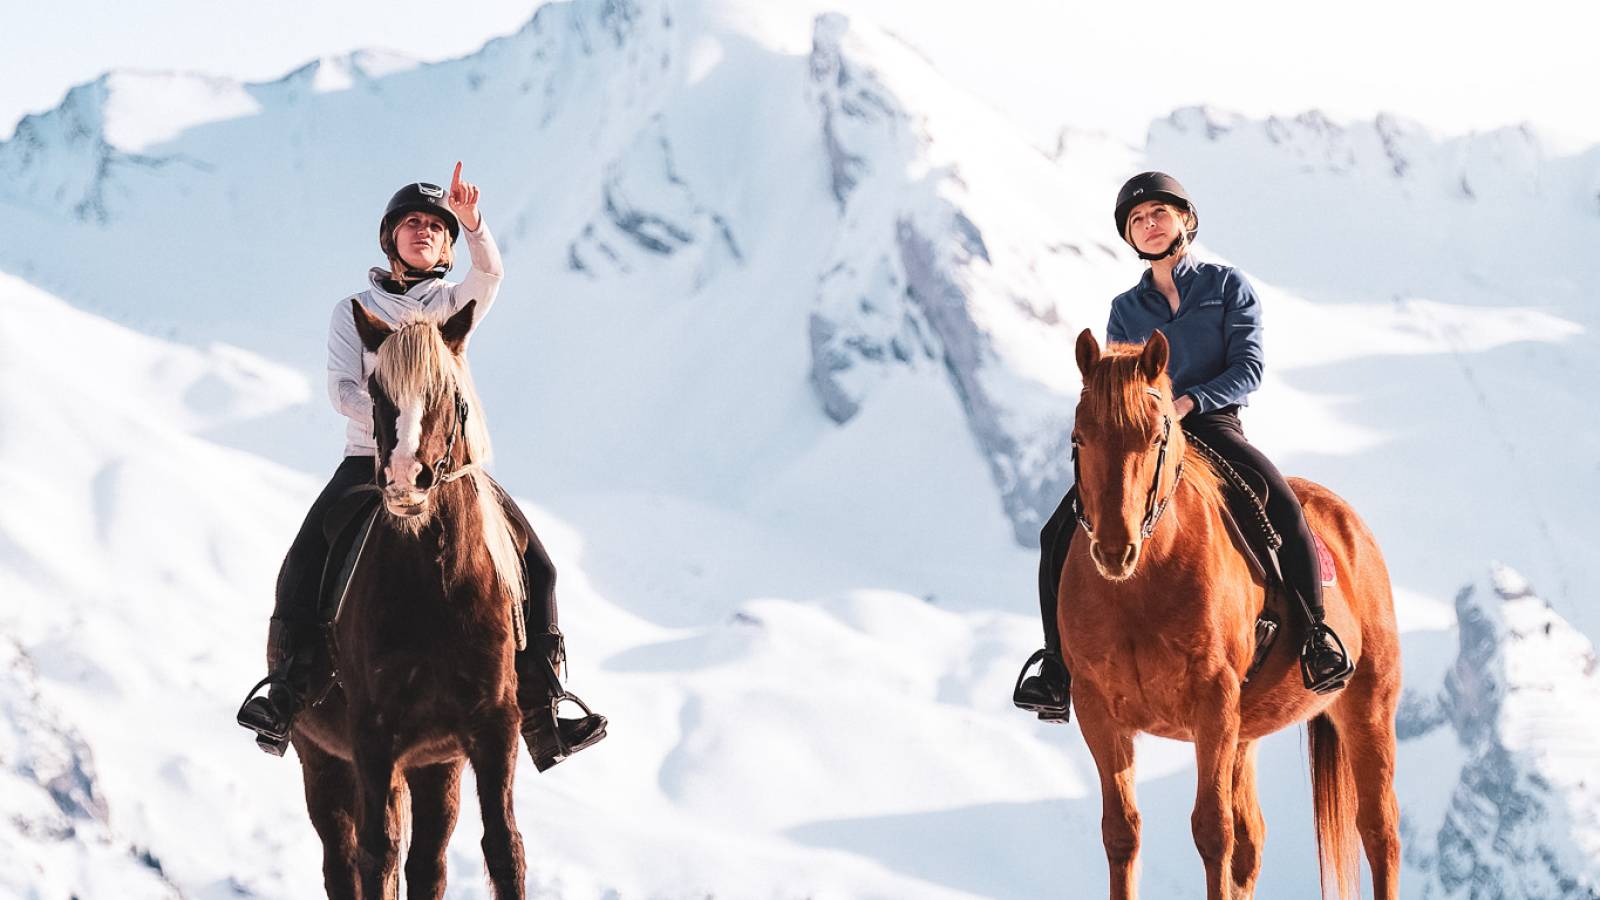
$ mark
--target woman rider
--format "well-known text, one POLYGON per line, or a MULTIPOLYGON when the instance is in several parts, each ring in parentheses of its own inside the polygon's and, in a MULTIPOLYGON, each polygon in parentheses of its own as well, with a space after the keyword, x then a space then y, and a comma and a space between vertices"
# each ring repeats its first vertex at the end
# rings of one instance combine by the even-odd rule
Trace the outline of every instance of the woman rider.
MULTIPOLYGON (((292 721, 304 703, 317 636, 324 624, 318 596, 330 545, 323 529, 330 509, 352 487, 376 483, 372 401, 366 387, 371 370, 354 326, 349 298, 335 305, 329 337, 329 392, 335 407, 348 418, 345 457, 305 518, 279 573, 268 639, 265 694, 248 698, 237 715, 240 724, 257 732, 260 746, 273 755, 282 755, 292 721)), ((417 313, 443 321, 471 300, 477 300, 474 329, 494 302, 503 274, 498 249, 478 209, 479 187, 462 180, 458 161, 449 191, 428 183, 408 184, 393 195, 381 220, 378 239, 389 265, 369 270, 369 288, 356 296, 370 312, 396 326, 417 313), (455 262, 455 243, 464 225, 472 268, 459 285, 442 280, 455 262)), ((540 771, 605 737, 606 718, 588 711, 580 718, 556 718, 553 700, 571 696, 560 690, 557 674, 564 659, 564 640, 557 626, 554 567, 531 528, 524 528, 529 543, 524 558, 528 591, 528 649, 517 652, 518 702, 523 714, 522 733, 540 771)), ((514 521, 527 522, 503 489, 500 498, 514 521)))
MULTIPOLYGON (((1114 299, 1106 334, 1109 342, 1143 343, 1159 328, 1171 347, 1169 371, 1182 429, 1228 461, 1252 467, 1268 481, 1266 513, 1284 541, 1278 555, 1286 586, 1304 602, 1288 604, 1292 614, 1302 616, 1306 639, 1300 655, 1305 687, 1322 694, 1342 687, 1354 669, 1339 638, 1324 624, 1321 576, 1314 542, 1297 498, 1277 468, 1245 438, 1237 412, 1260 383, 1263 361, 1260 300, 1242 273, 1232 267, 1196 261, 1189 252, 1199 225, 1194 205, 1178 181, 1161 172, 1145 172, 1129 180, 1118 194, 1114 217, 1119 233, 1150 266, 1137 285, 1114 299)), ((1014 703, 1048 721, 1066 721, 1070 714, 1070 676, 1061 657, 1057 615, 1057 591, 1076 522, 1074 488, 1042 529, 1039 591, 1046 646, 1027 661, 1013 697, 1014 703), (1038 673, 1026 675, 1037 661, 1038 673)))

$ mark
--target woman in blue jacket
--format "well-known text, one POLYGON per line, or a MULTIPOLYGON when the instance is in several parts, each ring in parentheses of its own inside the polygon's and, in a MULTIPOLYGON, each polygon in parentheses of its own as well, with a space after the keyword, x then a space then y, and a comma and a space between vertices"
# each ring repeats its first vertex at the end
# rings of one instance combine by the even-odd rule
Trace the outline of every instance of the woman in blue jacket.
MULTIPOLYGON (((1178 180, 1159 172, 1145 172, 1129 180, 1120 190, 1114 214, 1119 233, 1150 266, 1138 284, 1113 300, 1106 336, 1111 343, 1143 343, 1158 328, 1170 343, 1169 373, 1182 428, 1228 461, 1258 470, 1268 483, 1266 512, 1284 541, 1278 555, 1285 582, 1303 601, 1288 606, 1306 617, 1301 662, 1306 688, 1323 694, 1342 687, 1354 670, 1340 639, 1323 622, 1322 584, 1314 541, 1296 497, 1277 468, 1245 438, 1237 412, 1261 382, 1263 363, 1261 304, 1248 280, 1234 267, 1196 261, 1189 251, 1199 226, 1195 207, 1178 180)), ((1066 721, 1070 713, 1070 676, 1061 657, 1057 621, 1057 590, 1076 524, 1074 487, 1042 530, 1039 591, 1046 646, 1029 660, 1014 694, 1014 703, 1048 721, 1066 721), (1037 662, 1038 673, 1026 675, 1037 662)))

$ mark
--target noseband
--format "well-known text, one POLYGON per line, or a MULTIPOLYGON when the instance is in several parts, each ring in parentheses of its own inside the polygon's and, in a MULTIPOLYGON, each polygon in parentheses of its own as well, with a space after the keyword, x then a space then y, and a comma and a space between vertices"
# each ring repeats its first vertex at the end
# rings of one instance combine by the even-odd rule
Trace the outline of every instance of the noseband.
MULTIPOLYGON (((1183 478, 1184 460, 1178 461, 1172 492, 1158 501, 1159 490, 1168 450, 1173 422, 1171 417, 1164 413, 1162 417, 1162 431, 1155 470, 1145 503, 1145 515, 1140 529, 1141 539, 1148 539, 1174 496, 1183 478)), ((1071 456, 1074 475, 1073 511, 1079 525, 1087 535, 1093 538, 1093 529, 1085 515, 1080 492, 1076 489, 1081 480, 1079 465, 1079 445, 1076 439, 1072 442, 1071 456)), ((1163 397, 1160 392, 1152 388, 1146 388, 1146 392, 1159 400, 1163 397)))

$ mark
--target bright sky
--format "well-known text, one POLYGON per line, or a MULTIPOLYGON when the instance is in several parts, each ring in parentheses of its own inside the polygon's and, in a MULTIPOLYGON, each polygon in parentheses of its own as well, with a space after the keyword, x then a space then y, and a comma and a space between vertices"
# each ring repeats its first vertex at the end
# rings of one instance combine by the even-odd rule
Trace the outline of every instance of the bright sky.
MULTIPOLYGON (((916 45, 956 82, 987 98, 1048 148, 1062 125, 1110 132, 1140 144, 1148 122, 1182 106, 1204 103, 1253 115, 1294 114, 1317 107, 1336 120, 1370 118, 1381 110, 1416 119, 1442 135, 1530 121, 1560 146, 1600 142, 1600 104, 1594 101, 1593 37, 1600 32, 1600 4, 1585 0, 1523 0, 1515 4, 1466 4, 1416 0, 1353 0, 1314 5, 1270 0, 1095 0, 837 0, 720 0, 730 6, 801 7, 807 12, 792 15, 795 49, 805 46, 810 8, 837 8, 870 18, 916 45)), ((8 0, 0 33, 0 135, 9 135, 20 116, 56 106, 68 88, 115 68, 198 71, 250 80, 271 80, 316 57, 374 47, 433 61, 470 53, 490 37, 515 31, 537 8, 535 0, 473 0, 452 4, 419 0, 279 0, 270 4, 237 0, 54 0, 50 3, 8 0)))

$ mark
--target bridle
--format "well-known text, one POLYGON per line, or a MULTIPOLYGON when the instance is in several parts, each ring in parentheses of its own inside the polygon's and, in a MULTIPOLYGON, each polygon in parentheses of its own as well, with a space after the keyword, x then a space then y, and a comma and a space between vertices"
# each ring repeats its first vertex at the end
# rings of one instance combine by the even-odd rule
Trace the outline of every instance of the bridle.
MULTIPOLYGON (((1164 498, 1158 500, 1162 476, 1168 452, 1173 422, 1170 415, 1162 413, 1162 431, 1154 474, 1146 497, 1144 518, 1140 528, 1141 539, 1148 539, 1176 493, 1183 476, 1185 460, 1179 460, 1171 493, 1164 498)), ((1084 532, 1092 538, 1094 531, 1086 517, 1080 495, 1076 488, 1081 480, 1079 464, 1079 441, 1074 435, 1071 454, 1074 480, 1073 509, 1077 522, 1084 532)), ((1163 399, 1162 393, 1153 388, 1145 388, 1147 393, 1159 400, 1163 399)))
POLYGON ((461 478, 477 467, 475 462, 469 461, 452 471, 446 473, 446 466, 450 464, 453 457, 453 450, 458 437, 464 436, 470 409, 462 392, 456 387, 453 397, 456 415, 456 425, 449 434, 444 452, 433 465, 433 481, 424 493, 428 493, 441 484, 461 478))
MULTIPOLYGON (((426 497, 431 497, 432 492, 443 484, 460 479, 479 467, 475 461, 467 461, 457 468, 447 471, 453 457, 453 451, 459 437, 464 437, 470 409, 466 399, 460 389, 456 388, 453 393, 453 398, 456 415, 455 427, 449 433, 443 454, 437 459, 431 468, 432 478, 428 486, 419 490, 426 497)), ((376 402, 374 398, 374 421, 377 415, 376 402)))

